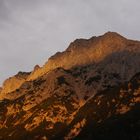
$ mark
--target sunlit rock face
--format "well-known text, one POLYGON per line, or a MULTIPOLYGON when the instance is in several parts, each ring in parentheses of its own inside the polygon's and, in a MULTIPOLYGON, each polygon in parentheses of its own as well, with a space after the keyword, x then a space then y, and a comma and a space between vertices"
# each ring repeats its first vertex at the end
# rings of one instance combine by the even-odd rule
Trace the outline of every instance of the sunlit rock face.
POLYGON ((0 90, 0 108, 1 106, 0 115, 0 139, 5 140, 20 140, 59 139, 71 140, 72 139, 90 140, 95 139, 121 139, 121 135, 123 139, 138 139, 140 130, 139 120, 140 116, 139 112, 140 96, 140 42, 129 40, 114 32, 110 32, 98 37, 93 37, 89 39, 78 39, 71 43, 67 49, 63 52, 58 52, 45 63, 43 67, 36 65, 31 73, 20 72, 16 75, 6 80, 0 90), (126 125, 127 129, 121 125, 126 125), (139 128, 136 131, 135 128, 139 128))
POLYGON ((19 72, 18 74, 12 77, 11 77, 4 81, 3 86, 1 89, 1 94, 0 98, 2 98, 2 96, 5 96, 7 92, 8 93, 9 93, 15 90, 21 86, 27 79, 27 77, 28 77, 30 73, 24 72, 19 72))
MULTIPOLYGON (((71 43, 69 47, 63 52, 59 52, 54 55, 55 56, 50 57, 47 63, 39 70, 38 70, 29 76, 29 80, 34 79, 41 75, 42 75, 47 72, 58 67, 62 67, 65 69, 70 69, 74 67, 87 65, 94 64, 98 64, 105 61, 106 60, 111 61, 112 65, 116 66, 114 69, 119 69, 119 63, 121 66, 123 62, 124 64, 124 69, 128 69, 127 63, 129 63, 131 67, 135 62, 137 66, 135 70, 131 68, 130 70, 131 71, 138 71, 140 62, 139 57, 140 57, 139 52, 140 54, 140 43, 137 41, 132 41, 127 39, 116 33, 112 32, 109 32, 99 37, 93 37, 89 39, 78 39, 71 43), (117 67, 115 64, 117 63, 117 67)), ((122 75, 123 71, 124 70, 119 71, 122 75)), ((134 73, 132 73, 131 77, 134 73)))

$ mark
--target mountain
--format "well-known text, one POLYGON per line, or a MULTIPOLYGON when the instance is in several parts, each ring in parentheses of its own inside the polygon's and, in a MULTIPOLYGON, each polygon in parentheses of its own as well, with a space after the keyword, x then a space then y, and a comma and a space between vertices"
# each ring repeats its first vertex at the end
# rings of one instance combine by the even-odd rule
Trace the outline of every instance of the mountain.
POLYGON ((69 140, 73 139, 78 140, 90 140, 123 139, 138 140, 140 137, 140 111, 139 113, 140 105, 140 42, 128 39, 115 32, 108 32, 103 35, 98 37, 93 37, 89 39, 77 39, 69 45, 69 47, 63 52, 58 52, 47 60, 43 67, 36 65, 31 73, 21 72, 5 81, 0 91, 0 108, 1 106, 0 115, 0 140, 56 140, 60 139, 69 140))

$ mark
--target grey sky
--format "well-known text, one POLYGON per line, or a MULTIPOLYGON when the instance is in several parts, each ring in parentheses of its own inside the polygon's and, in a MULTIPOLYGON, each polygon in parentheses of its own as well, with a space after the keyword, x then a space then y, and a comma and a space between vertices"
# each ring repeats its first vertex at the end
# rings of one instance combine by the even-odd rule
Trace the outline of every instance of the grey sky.
POLYGON ((70 42, 77 38, 89 38, 89 37, 102 34, 108 31, 115 31, 129 38, 140 40, 140 1, 138 0, 0 0, 0 85, 3 80, 10 76, 15 74, 19 71, 30 71, 35 64, 42 64, 47 61, 48 57, 49 57, 57 51, 61 51, 68 47, 70 42))

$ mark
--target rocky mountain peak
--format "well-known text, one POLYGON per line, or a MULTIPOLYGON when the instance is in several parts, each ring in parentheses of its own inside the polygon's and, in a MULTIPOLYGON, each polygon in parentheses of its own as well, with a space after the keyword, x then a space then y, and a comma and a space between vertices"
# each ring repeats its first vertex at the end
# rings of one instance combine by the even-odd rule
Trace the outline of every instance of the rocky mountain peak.
POLYGON ((110 32, 98 37, 93 37, 89 39, 77 39, 69 45, 68 49, 63 52, 58 52, 49 59, 42 67, 36 65, 31 73, 21 72, 5 81, 2 89, 0 89, 0 139, 3 140, 47 140, 55 140, 59 139, 70 140, 78 139, 82 140, 115 139, 113 140, 123 139, 138 140, 140 137, 140 84, 140 42, 138 41, 129 40, 114 32, 110 32))
MULTIPOLYGON (((34 80, 39 77, 43 75, 56 68, 61 67, 67 70, 78 66, 81 67, 88 65, 95 65, 100 68, 104 66, 104 70, 109 72, 113 71, 115 73, 119 73, 123 79, 126 79, 127 75, 131 73, 131 75, 138 71, 140 62, 139 56, 140 58, 140 42, 136 41, 129 40, 117 33, 113 32, 108 32, 103 35, 98 37, 93 37, 89 39, 77 39, 71 43, 70 44, 68 48, 64 51, 62 52, 58 52, 54 55, 50 57, 43 67, 35 66, 34 70, 28 75, 26 80, 29 81, 34 80), (126 72, 129 72, 124 74, 124 69, 130 69, 126 72), (134 62, 135 63, 136 63, 135 67, 133 67, 134 62)), ((18 83, 20 83, 18 87, 17 88, 24 82, 24 80, 20 80, 23 81, 18 83)), ((12 91, 12 86, 10 86, 8 91, 12 91)), ((14 89, 15 91, 16 87, 16 85, 14 89)))
MULTIPOLYGON (((120 54, 123 55, 123 51, 125 55, 126 53, 124 52, 133 53, 137 53, 138 54, 140 46, 140 43, 136 41, 131 41, 123 37, 117 33, 113 32, 108 32, 103 35, 98 37, 93 37, 89 39, 77 39, 69 45, 69 47, 63 52, 59 52, 54 55, 51 57, 50 57, 48 61, 38 73, 40 75, 45 73, 57 67, 62 67, 66 69, 69 69, 78 65, 79 66, 81 66, 93 63, 98 63, 108 57, 113 57, 110 55, 112 55, 116 56, 118 53, 122 53, 120 54)), ((33 79, 37 77, 36 76, 33 75, 29 78, 33 79)), ((124 56, 128 57, 126 55, 123 56, 126 57, 124 56)))
POLYGON ((93 44, 95 45, 95 44, 99 45, 99 43, 103 42, 105 46, 106 44, 108 45, 113 42, 115 44, 119 45, 120 42, 120 44, 123 43, 125 44, 127 40, 127 39, 122 36, 119 34, 115 32, 108 32, 103 35, 98 37, 94 36, 88 39, 84 39, 80 38, 82 39, 77 39, 71 43, 70 44, 68 48, 67 47, 66 51, 79 51, 81 49, 89 49, 87 48, 91 46, 94 47, 93 44))
POLYGON ((103 37, 110 38, 114 38, 118 39, 121 38, 122 40, 126 40, 126 38, 119 34, 120 33, 114 32, 109 31, 107 32, 103 35, 103 37))

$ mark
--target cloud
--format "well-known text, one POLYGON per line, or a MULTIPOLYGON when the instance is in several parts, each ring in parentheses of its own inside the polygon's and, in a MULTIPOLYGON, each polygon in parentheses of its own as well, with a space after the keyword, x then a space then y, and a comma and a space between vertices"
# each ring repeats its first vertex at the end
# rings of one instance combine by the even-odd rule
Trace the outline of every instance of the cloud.
POLYGON ((0 83, 9 76, 15 74, 20 70, 27 71, 31 70, 35 64, 43 64, 47 59, 49 57, 57 51, 61 51, 68 47, 70 42, 77 38, 88 38, 92 36, 99 35, 109 30, 119 32, 129 38, 140 39, 139 29, 140 19, 139 21, 140 13, 140 4, 139 0, 128 1, 128 0, 88 0, 23 0, 0 0, 0 74, 0 83))

